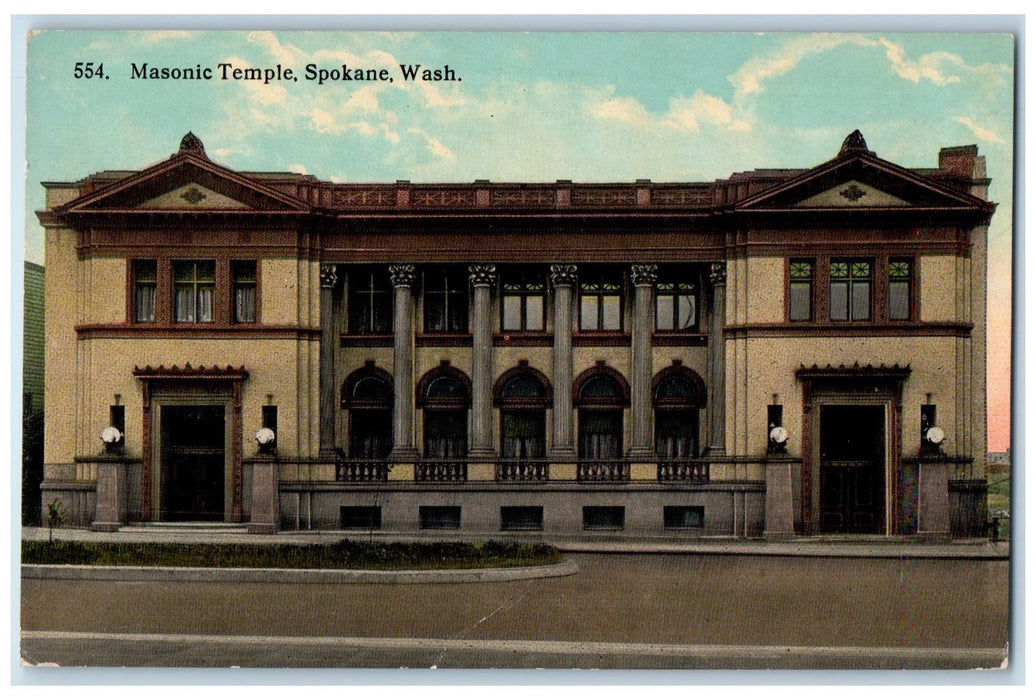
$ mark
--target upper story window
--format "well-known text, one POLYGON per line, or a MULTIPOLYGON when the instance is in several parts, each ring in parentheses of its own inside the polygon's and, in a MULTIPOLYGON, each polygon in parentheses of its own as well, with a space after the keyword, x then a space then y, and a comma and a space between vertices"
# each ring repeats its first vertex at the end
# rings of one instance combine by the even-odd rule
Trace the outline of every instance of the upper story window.
POLYGON ((893 258, 889 260, 888 275, 888 312, 889 320, 910 320, 912 300, 911 295, 912 273, 912 260, 902 258, 893 258))
POLYGON ((155 322, 155 306, 157 282, 157 266, 155 260, 136 260, 133 264, 134 286, 134 300, 133 317, 136 322, 155 322))
POLYGON ((233 294, 233 318, 236 323, 254 323, 256 319, 256 306, 257 272, 255 261, 233 261, 232 269, 234 289, 233 294))
POLYGON ((350 272, 349 279, 348 306, 349 310, 349 332, 355 334, 383 334, 392 332, 392 287, 389 280, 387 270, 375 269, 361 270, 350 272))
POLYGON ((873 272, 873 264, 872 260, 852 259, 831 260, 830 267, 830 282, 829 315, 831 321, 866 321, 871 319, 873 272))
POLYGON ((174 300, 174 321, 187 323, 213 322, 213 301, 215 285, 215 263, 211 261, 185 261, 173 263, 174 300))
POLYGON ((661 281, 657 284, 655 300, 655 315, 656 331, 682 331, 687 332, 696 330, 698 322, 697 307, 697 289, 695 285, 686 282, 672 281, 661 281))
POLYGON ((588 331, 622 330, 622 279, 619 275, 602 274, 600 275, 583 277, 580 284, 580 330, 588 331))
POLYGON ((545 327, 545 306, 546 282, 543 276, 524 274, 504 277, 502 284, 502 302, 501 325, 503 331, 542 331, 545 327))
POLYGON ((790 321, 807 321, 812 320, 813 264, 811 260, 794 260, 790 260, 789 269, 788 312, 790 321))
POLYGON ((468 276, 461 270, 435 270, 425 273, 424 306, 424 332, 466 333, 468 329, 468 276))

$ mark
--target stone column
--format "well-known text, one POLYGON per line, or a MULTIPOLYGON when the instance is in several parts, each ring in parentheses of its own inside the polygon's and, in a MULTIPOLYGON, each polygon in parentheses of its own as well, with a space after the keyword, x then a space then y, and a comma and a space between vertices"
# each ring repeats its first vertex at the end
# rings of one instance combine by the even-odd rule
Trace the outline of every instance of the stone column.
POLYGON ((389 265, 389 271, 394 289, 394 340, 393 363, 394 399, 393 418, 393 447, 389 459, 398 462, 410 461, 418 457, 414 443, 414 354, 413 299, 411 289, 416 279, 415 265, 389 265))
POLYGON ((784 455, 772 456, 767 457, 765 468, 766 488, 764 506, 764 536, 768 539, 786 539, 794 536, 793 482, 793 470, 798 465, 797 461, 784 455))
POLYGON ((492 322, 491 289, 496 280, 496 266, 491 264, 469 265, 470 280, 474 291, 473 324, 472 407, 473 412, 471 444, 468 457, 473 460, 492 460, 495 456, 492 438, 492 346, 491 328, 492 322))
POLYGON ((577 280, 577 269, 575 265, 552 265, 550 269, 554 293, 553 366, 553 442, 551 458, 554 462, 574 462, 576 455, 573 437, 572 404, 573 361, 572 354, 572 293, 577 280))
POLYGON ((712 288, 712 311, 707 349, 709 382, 707 399, 708 429, 706 457, 725 456, 725 346, 723 336, 725 317, 726 262, 712 263, 710 270, 710 280, 712 288))
POLYGON ((277 532, 279 523, 278 472, 278 466, 273 457, 265 456, 256 459, 252 465, 252 496, 250 518, 247 529, 250 534, 272 534, 277 532))
POLYGON ((658 265, 652 264, 636 264, 632 266, 631 279, 634 286, 634 309, 632 325, 632 378, 631 393, 632 441, 628 456, 633 460, 653 460, 651 425, 651 390, 652 366, 651 335, 653 327, 653 301, 654 285, 657 280, 658 265))
POLYGON ((320 412, 319 455, 322 460, 334 460, 336 414, 334 365, 335 343, 334 332, 333 299, 334 289, 337 283, 337 266, 333 264, 320 264, 320 317, 321 329, 319 386, 320 396, 319 408, 320 412))

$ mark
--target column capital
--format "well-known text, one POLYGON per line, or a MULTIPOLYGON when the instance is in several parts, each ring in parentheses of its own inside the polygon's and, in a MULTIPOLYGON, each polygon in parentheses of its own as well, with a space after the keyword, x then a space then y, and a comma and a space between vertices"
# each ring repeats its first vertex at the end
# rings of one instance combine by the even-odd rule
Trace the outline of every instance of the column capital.
POLYGON ((389 265, 388 269, 391 280, 394 287, 411 287, 416 281, 416 267, 411 264, 396 264, 394 265, 389 265))
POLYGON ((714 262, 710 265, 709 278, 713 286, 725 285, 727 273, 726 266, 726 261, 714 262))
POLYGON ((332 288, 337 284, 338 276, 336 264, 328 263, 322 263, 320 266, 320 284, 322 288, 332 288))
POLYGON ((470 283, 474 286, 494 286, 496 279, 496 266, 492 264, 475 264, 468 266, 470 283))
POLYGON ((550 276, 553 286, 572 286, 576 284, 577 280, 577 266, 569 264, 562 265, 560 264, 550 265, 550 276))
POLYGON ((658 264, 633 264, 631 267, 631 281, 635 286, 646 285, 652 285, 657 281, 658 275, 658 264))

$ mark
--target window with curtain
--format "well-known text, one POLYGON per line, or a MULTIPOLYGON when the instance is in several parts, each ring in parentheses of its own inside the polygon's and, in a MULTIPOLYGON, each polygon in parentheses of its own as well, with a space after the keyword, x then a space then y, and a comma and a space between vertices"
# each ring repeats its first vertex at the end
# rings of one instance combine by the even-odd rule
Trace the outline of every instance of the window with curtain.
POLYGON ((579 422, 579 459, 594 460, 616 460, 622 458, 622 409, 580 409, 579 422))
POLYGON ((888 315, 890 320, 909 320, 911 315, 911 300, 912 264, 911 259, 897 258, 892 258, 889 262, 888 299, 888 315))
POLYGON ((134 285, 134 321, 139 322, 153 322, 155 318, 155 303, 157 280, 157 268, 155 260, 138 260, 133 263, 134 285))
POLYGON ((233 295, 233 318, 236 323, 254 323, 256 319, 256 300, 257 282, 256 261, 233 261, 232 266, 233 282, 234 286, 233 295))
POLYGON ((580 282, 580 329, 586 331, 622 330, 622 300, 623 282, 620 274, 602 274, 595 276, 588 276, 580 282))
POLYGON ((389 279, 387 269, 360 269, 349 272, 348 310, 349 333, 364 335, 392 333, 393 307, 392 287, 389 279))
POLYGON ((545 313, 546 280, 543 275, 526 274, 505 275, 502 282, 501 315, 501 327, 503 331, 542 331, 545 327, 545 313))
POLYGON ((661 281, 657 284, 655 299, 655 326, 657 331, 695 331, 698 323, 697 314, 697 289, 695 285, 686 282, 674 281, 661 281))
POLYGON ((873 278, 873 263, 869 260, 832 260, 830 266, 830 321, 865 321, 871 319, 871 293, 873 278))
POLYGON ((813 261, 793 258, 789 264, 788 312, 790 321, 812 321, 813 261))
POLYGON ((446 410, 427 408, 424 411, 424 454, 425 458, 444 459, 464 458, 467 453, 467 410, 446 410))
POLYGON ((545 416, 542 410, 531 410, 529 411, 504 411, 501 415, 501 430, 502 440, 501 451, 503 459, 536 459, 545 457, 545 416))
POLYGON ((468 277, 466 272, 459 270, 432 270, 426 273, 424 291, 424 331, 430 332, 466 333, 468 329, 468 277))
POLYGON ((188 262, 174 262, 173 267, 174 295, 174 318, 177 323, 196 323, 211 322, 213 318, 213 302, 215 283, 215 261, 190 261, 188 262))

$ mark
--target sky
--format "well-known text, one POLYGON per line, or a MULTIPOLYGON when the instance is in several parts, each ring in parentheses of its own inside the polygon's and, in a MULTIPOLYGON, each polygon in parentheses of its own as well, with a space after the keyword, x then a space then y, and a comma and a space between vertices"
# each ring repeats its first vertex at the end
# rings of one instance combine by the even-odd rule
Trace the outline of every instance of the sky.
POLYGON ((989 449, 1006 450, 1010 440, 1010 369, 1014 111, 1014 41, 1007 34, 805 33, 450 33, 221 32, 163 31, 48 31, 33 36, 28 45, 26 153, 25 257, 43 262, 42 232, 33 212, 43 207, 42 181, 75 180, 102 169, 141 169, 173 155, 187 130, 202 138, 209 158, 235 170, 298 171, 336 182, 412 182, 531 181, 708 181, 755 168, 808 168, 835 157, 845 135, 858 128, 876 155, 906 167, 936 167, 939 148, 976 143, 991 176, 990 198, 999 204, 989 230, 989 449), (306 65, 387 70, 393 81, 306 81, 306 65), (221 63, 237 68, 292 68, 298 81, 221 80, 221 63), (131 77, 145 62, 149 68, 212 68, 213 80, 156 80, 131 77), (438 82, 403 81, 400 64, 452 70, 459 80, 438 82), (76 63, 102 65, 104 77, 74 78, 76 63))

